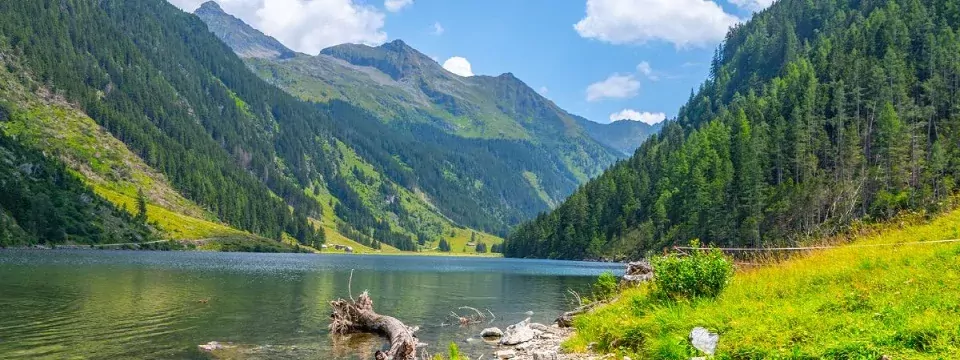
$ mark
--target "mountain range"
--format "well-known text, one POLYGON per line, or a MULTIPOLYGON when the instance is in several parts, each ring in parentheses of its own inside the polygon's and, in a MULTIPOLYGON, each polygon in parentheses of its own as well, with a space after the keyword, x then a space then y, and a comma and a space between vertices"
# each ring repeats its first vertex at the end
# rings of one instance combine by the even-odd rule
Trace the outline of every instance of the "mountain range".
POLYGON ((385 251, 435 249, 442 239, 450 244, 466 238, 495 243, 513 226, 559 203, 565 196, 626 154, 631 141, 601 136, 603 126, 593 126, 555 106, 512 75, 459 77, 399 40, 379 46, 339 45, 312 56, 297 53, 208 3, 190 15, 161 0, 66 0, 0 3, 0 60, 5 65, 0 90, 0 125, 6 157, 4 181, 22 184, 14 196, 0 197, 0 246, 35 243, 104 243, 157 237, 187 240, 248 239, 263 244, 264 240, 314 248, 329 242, 385 251), (116 215, 98 217, 97 232, 75 224, 77 219, 88 219, 95 213, 116 215), (42 231, 42 219, 60 219, 42 231), (54 190, 69 178, 77 184, 54 190))
MULTIPOLYGON (((598 124, 568 113, 509 73, 494 77, 482 76, 461 77, 444 69, 434 60, 399 40, 374 47, 355 44, 346 44, 330 47, 313 56, 302 54, 286 56, 294 52, 233 16, 212 1, 201 5, 195 12, 217 36, 232 48, 257 75, 301 99, 326 107, 336 107, 341 101, 364 110, 384 125, 368 136, 384 137, 382 129, 390 129, 392 137, 409 137, 435 149, 430 152, 470 154, 474 146, 484 148, 483 152, 503 148, 492 157, 483 156, 485 166, 475 169, 466 164, 451 164, 445 168, 459 183, 457 193, 469 194, 470 199, 456 199, 451 201, 478 203, 480 211, 448 214, 457 221, 502 234, 504 221, 509 227, 555 205, 582 183, 595 176, 619 158, 628 155, 657 128, 638 122, 624 121, 611 125, 598 124), (535 196, 502 197, 507 188, 530 188, 535 196), (481 225, 496 217, 496 229, 481 225), (476 183, 488 184, 478 190, 476 183)), ((446 204, 438 203, 439 208, 449 208, 446 204)), ((352 144, 357 149, 365 146, 352 144)))

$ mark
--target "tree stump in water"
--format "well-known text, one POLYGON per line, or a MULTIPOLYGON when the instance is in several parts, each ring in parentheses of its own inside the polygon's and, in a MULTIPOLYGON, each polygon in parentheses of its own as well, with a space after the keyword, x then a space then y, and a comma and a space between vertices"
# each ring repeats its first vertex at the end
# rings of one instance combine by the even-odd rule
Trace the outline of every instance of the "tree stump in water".
POLYGON ((329 327, 330 331, 335 334, 366 333, 375 333, 383 335, 389 339, 390 347, 388 351, 377 351, 375 356, 376 360, 415 360, 418 341, 415 335, 416 329, 407 326, 397 319, 392 317, 378 314, 373 310, 373 303, 366 291, 354 301, 341 299, 329 302, 333 308, 331 316, 332 321, 329 327))

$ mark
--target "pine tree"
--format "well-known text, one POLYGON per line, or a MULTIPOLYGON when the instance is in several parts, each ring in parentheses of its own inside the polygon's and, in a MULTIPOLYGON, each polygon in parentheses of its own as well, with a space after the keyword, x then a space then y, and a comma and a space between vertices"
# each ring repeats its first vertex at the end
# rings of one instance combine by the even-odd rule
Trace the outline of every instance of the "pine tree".
POLYGON ((441 239, 438 248, 439 246, 439 251, 444 252, 449 252, 451 251, 451 247, 449 243, 444 239, 441 239))
POLYGON ((136 197, 137 207, 137 213, 135 218, 137 222, 145 223, 147 220, 147 202, 144 194, 142 189, 138 189, 137 198, 136 197))

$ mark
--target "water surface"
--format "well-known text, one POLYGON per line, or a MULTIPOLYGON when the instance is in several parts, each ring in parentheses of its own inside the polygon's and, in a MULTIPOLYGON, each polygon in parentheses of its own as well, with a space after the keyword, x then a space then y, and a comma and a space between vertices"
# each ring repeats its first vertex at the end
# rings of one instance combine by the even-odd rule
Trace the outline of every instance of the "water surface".
POLYGON ((284 254, 246 254, 189 252, 51 251, 14 250, 0 252, 0 358, 179 359, 207 358, 196 346, 213 340, 238 346, 232 355, 238 358, 371 359, 370 351, 381 345, 382 340, 370 336, 336 337, 328 333, 329 300, 348 296, 348 279, 353 268, 352 290, 355 296, 369 289, 377 311, 397 317, 408 324, 422 327, 418 335, 431 352, 443 351, 450 342, 456 342, 474 358, 491 350, 475 336, 485 326, 505 326, 523 319, 530 310, 534 321, 549 322, 570 305, 567 289, 586 292, 597 275, 606 270, 621 270, 618 265, 561 261, 439 257, 284 254), (463 327, 452 324, 451 310, 466 314, 461 305, 490 310, 498 317, 492 323, 463 327))

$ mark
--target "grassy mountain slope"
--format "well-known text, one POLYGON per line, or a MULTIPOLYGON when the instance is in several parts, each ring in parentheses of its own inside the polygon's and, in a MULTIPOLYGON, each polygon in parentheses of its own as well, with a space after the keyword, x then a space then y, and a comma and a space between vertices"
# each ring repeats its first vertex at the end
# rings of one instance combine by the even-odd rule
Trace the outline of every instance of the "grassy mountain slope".
POLYGON ((0 123, 0 131, 22 144, 51 156, 67 166, 76 177, 97 194, 117 206, 136 212, 138 192, 142 190, 147 202, 148 210, 147 221, 156 224, 164 239, 190 240, 229 236, 250 236, 243 232, 218 223, 215 216, 183 197, 173 189, 164 176, 147 165, 124 144, 71 104, 37 84, 30 76, 30 72, 11 59, 3 58, 0 62, 0 93, 9 113, 6 121, 0 123))
POLYGON ((713 62, 712 75, 661 134, 644 143, 633 158, 615 166, 571 196, 556 210, 518 228, 505 245, 509 257, 604 258, 635 257, 696 238, 706 243, 728 246, 771 246, 841 232, 854 220, 882 221, 904 210, 939 211, 956 188, 960 169, 960 43, 956 35, 960 26, 960 10, 953 1, 930 0, 860 1, 844 0, 822 1, 782 0, 731 30, 713 62))
MULTIPOLYGON (((58 146, 49 146, 47 135, 63 135, 58 129, 78 125, 72 121, 83 116, 67 106, 27 91, 17 77, 23 77, 23 81, 29 83, 29 77, 6 55, 0 50, 0 127, 0 189, 0 247, 33 245, 90 244, 139 242, 154 240, 156 235, 153 229, 118 204, 107 201, 102 194, 91 188, 71 156, 64 156, 58 146), (53 119, 69 119, 60 122, 53 119)), ((89 138, 63 136, 64 140, 56 144, 76 144, 76 148, 93 151, 89 138)), ((104 169, 102 161, 83 168, 93 173, 93 168, 104 169)), ((167 194, 161 184, 154 195, 161 198, 167 194)), ((103 154, 105 162, 114 160, 113 154, 103 154)), ((198 212, 187 202, 177 204, 198 212)), ((82 129, 88 131, 98 131, 97 126, 82 129)), ((38 87, 44 95, 52 95, 38 87)))
POLYGON ((960 347, 960 243, 907 244, 960 238, 960 211, 954 211, 923 225, 903 224, 862 230, 848 246, 816 252, 784 262, 738 272, 730 285, 719 298, 674 303, 662 302, 652 297, 649 286, 626 291, 612 304, 576 320, 577 336, 565 346, 583 352, 589 343, 596 342, 594 350, 617 352, 637 358, 682 359, 700 356, 687 339, 692 328, 700 326, 721 334, 716 359, 880 359, 883 355, 893 359, 940 359, 957 357, 960 347), (880 244, 905 244, 898 246, 869 247, 880 244))
POLYGON ((48 158, 38 151, 22 146, 10 137, 0 133, 0 184, 4 185, 0 196, 0 247, 40 244, 54 245, 65 244, 92 244, 138 242, 149 241, 155 238, 152 229, 129 213, 118 208, 96 195, 56 160, 48 158))
POLYGON ((256 72, 292 93, 309 100, 324 101, 331 98, 344 100, 368 109, 384 122, 400 127, 413 123, 431 125, 447 133, 466 138, 519 140, 530 142, 543 149, 564 166, 559 169, 567 175, 574 174, 581 182, 598 173, 619 156, 586 135, 573 116, 567 113, 510 74, 495 77, 485 76, 461 77, 448 72, 434 61, 398 40, 378 47, 350 44, 339 45, 323 50, 319 56, 305 56, 282 61, 255 59, 248 61, 256 72))

